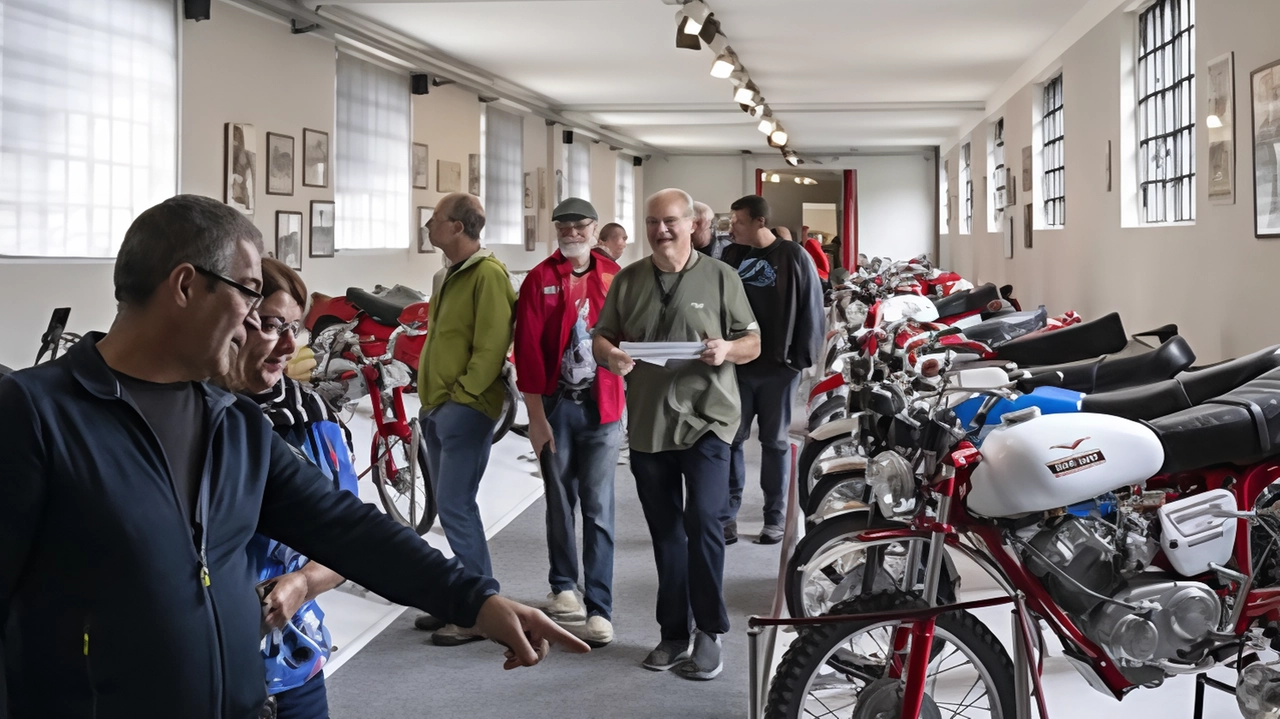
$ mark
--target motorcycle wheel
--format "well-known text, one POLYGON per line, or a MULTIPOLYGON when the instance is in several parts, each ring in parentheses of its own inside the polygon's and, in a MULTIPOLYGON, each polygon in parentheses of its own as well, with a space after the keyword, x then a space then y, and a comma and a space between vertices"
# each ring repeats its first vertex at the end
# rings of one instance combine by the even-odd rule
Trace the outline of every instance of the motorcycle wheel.
POLYGON ((818 464, 820 460, 838 456, 850 456, 857 453, 858 445, 857 441, 847 433, 814 441, 806 441, 798 458, 797 467, 798 489, 800 506, 807 506, 811 492, 817 479, 818 464))
POLYGON ((808 503, 803 508, 808 532, 825 520, 848 511, 858 511, 867 509, 870 505, 864 470, 833 472, 821 475, 810 492, 808 503))
MULTIPOLYGON (((894 646, 894 632, 906 626, 898 620, 854 621, 813 626, 803 631, 783 656, 771 684, 764 716, 768 719, 798 719, 811 716, 861 718, 900 715, 903 680, 892 678, 893 653, 885 649, 894 646)), ((925 685, 928 689, 919 717, 933 719, 958 713, 971 719, 1016 719, 1014 666, 1007 652, 990 630, 970 612, 954 611, 937 615, 932 652, 925 685)), ((830 614, 851 614, 918 609, 928 605, 916 595, 888 590, 838 604, 830 614)), ((906 661, 905 648, 899 658, 906 661)))
POLYGON ((409 419, 412 440, 407 442, 398 437, 376 437, 372 465, 373 479, 386 514, 396 521, 415 530, 420 535, 425 534, 433 526, 437 513, 435 482, 429 475, 426 449, 417 418, 409 419), (386 472, 388 459, 396 466, 396 477, 388 477, 386 472))
MULTIPOLYGON (((788 561, 784 589, 789 615, 793 617, 812 617, 826 613, 835 604, 870 592, 899 588, 910 589, 923 580, 923 572, 928 556, 927 544, 921 542, 921 550, 913 581, 903 581, 907 573, 908 543, 890 541, 863 543, 856 539, 857 535, 870 530, 902 528, 904 524, 886 519, 874 509, 841 514, 821 523, 801 540, 788 561), (868 565, 877 569, 868 580, 865 575, 868 565)), ((958 588, 958 574, 950 556, 944 556, 937 597, 941 603, 955 602, 958 588)))
POLYGON ((847 416, 847 408, 848 398, 843 395, 829 397, 810 413, 806 429, 811 432, 827 422, 847 416))

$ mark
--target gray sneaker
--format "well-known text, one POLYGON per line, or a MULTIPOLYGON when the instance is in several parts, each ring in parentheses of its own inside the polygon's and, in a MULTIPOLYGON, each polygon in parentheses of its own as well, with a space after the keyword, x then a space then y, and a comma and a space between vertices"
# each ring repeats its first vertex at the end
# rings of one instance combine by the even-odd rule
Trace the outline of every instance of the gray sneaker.
POLYGON ((781 543, 784 533, 784 527, 777 525, 765 525, 756 540, 756 544, 768 545, 781 543))
POLYGON ((642 663, 643 667, 652 671, 664 671, 672 668, 688 659, 690 655, 689 648, 689 640, 664 640, 653 650, 649 654, 642 663))
POLYGON ((721 656, 722 645, 719 635, 711 635, 698 631, 695 636, 693 653, 689 659, 676 667, 675 671, 680 676, 687 679, 704 681, 713 679, 720 674, 723 668, 721 656))

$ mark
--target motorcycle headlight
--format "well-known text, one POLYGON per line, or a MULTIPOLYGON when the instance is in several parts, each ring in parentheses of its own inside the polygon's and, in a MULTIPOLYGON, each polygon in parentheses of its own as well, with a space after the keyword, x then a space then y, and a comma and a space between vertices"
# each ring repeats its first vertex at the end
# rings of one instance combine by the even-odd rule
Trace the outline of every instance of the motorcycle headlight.
POLYGON ((914 512, 916 499, 914 475, 911 466, 901 455, 891 450, 885 450, 867 462, 866 477, 872 493, 884 516, 891 517, 906 515, 914 512))
POLYGON ((851 326, 859 326, 865 321, 868 309, 866 304, 858 300, 854 300, 847 305, 844 309, 845 316, 847 323, 851 326))

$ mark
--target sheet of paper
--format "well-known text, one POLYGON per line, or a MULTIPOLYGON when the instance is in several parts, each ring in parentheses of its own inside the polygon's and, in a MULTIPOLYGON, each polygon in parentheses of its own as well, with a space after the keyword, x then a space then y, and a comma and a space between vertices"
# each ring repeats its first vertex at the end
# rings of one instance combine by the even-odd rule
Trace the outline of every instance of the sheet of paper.
POLYGON ((698 359, 706 348, 702 342, 621 342, 620 349, 628 354, 634 361, 642 361, 657 365, 665 365, 668 361, 698 359))

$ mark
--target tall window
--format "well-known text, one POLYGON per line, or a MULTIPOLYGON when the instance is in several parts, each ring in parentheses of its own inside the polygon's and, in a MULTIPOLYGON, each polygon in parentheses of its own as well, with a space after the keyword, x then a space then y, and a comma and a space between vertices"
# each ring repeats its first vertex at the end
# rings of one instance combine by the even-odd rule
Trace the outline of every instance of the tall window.
POLYGON ((939 185, 939 209, 939 225, 941 234, 949 234, 950 215, 949 210, 949 183, 948 172, 949 168, 948 164, 945 160, 940 168, 939 185))
POLYGON ((988 166, 990 168, 988 180, 988 201, 990 206, 989 223, 988 231, 995 232, 1000 231, 1000 224, 1003 217, 1007 194, 1003 136, 1004 128, 1004 119, 1000 118, 993 124, 989 141, 988 166))
POLYGON ((410 208, 411 97, 407 75, 392 71, 340 51, 337 62, 336 93, 336 124, 334 141, 335 245, 338 249, 401 248, 409 246, 411 233, 410 208))
POLYGON ((576 197, 590 201, 590 181, 591 169, 590 146, 580 137, 577 142, 565 146, 565 160, 567 180, 566 189, 567 193, 566 197, 576 197))
POLYGON ((1138 94, 1139 154, 1143 214, 1146 222, 1192 221, 1195 215, 1194 0, 1159 0, 1139 16, 1138 94))
POLYGON ((1042 139, 1043 194, 1043 208, 1046 227, 1062 227, 1065 222, 1065 186, 1063 86, 1062 74, 1045 84, 1043 96, 1042 139))
POLYGON ((523 240, 522 216, 523 212, 523 117, 488 106, 485 111, 484 149, 485 155, 483 180, 486 221, 484 236, 489 244, 521 244, 523 240))
POLYGON ((959 182, 963 190, 963 208, 962 221, 960 229, 961 234, 971 234, 972 230, 973 206, 973 190, 971 160, 971 143, 965 143, 961 148, 959 182))
POLYGON ((634 237, 635 203, 635 169, 631 157, 618 154, 616 162, 616 194, 615 221, 626 229, 628 237, 634 237))
POLYGON ((114 257, 130 223, 142 210, 174 194, 176 189, 177 63, 177 21, 172 0, 116 0, 112 2, 80 2, 73 0, 0 0, 0 187, 0 255, 51 257, 114 257))

